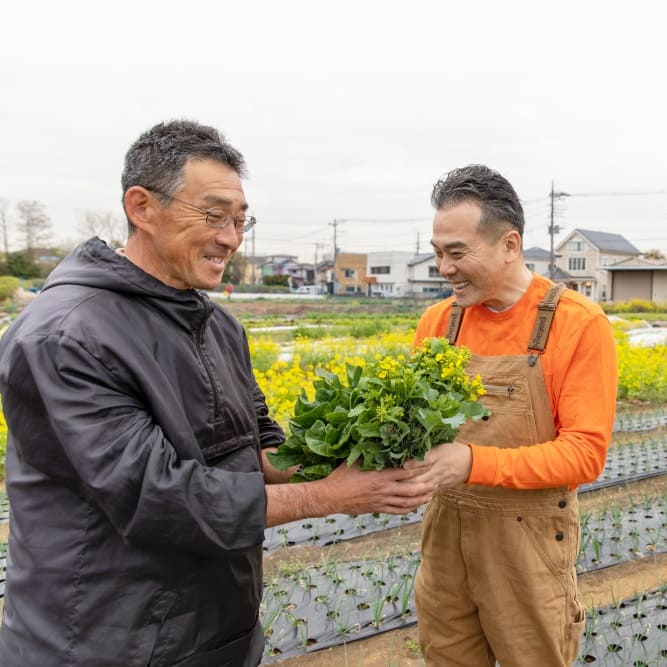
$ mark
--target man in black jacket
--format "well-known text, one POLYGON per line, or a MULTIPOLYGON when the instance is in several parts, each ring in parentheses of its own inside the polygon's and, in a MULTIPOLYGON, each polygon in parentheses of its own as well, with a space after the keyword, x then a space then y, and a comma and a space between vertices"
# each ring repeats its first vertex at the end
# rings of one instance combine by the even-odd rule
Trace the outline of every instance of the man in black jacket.
POLYGON ((52 272, 41 294, 10 328, 0 343, 0 387, 8 425, 7 486, 11 509, 7 581, 0 645, 0 665, 9 667, 78 666, 252 667, 261 661, 263 638, 258 612, 262 589, 262 544, 265 526, 336 512, 409 512, 430 499, 431 484, 411 482, 413 471, 364 472, 343 465, 324 480, 298 485, 286 484, 288 475, 271 468, 264 453, 285 439, 280 427, 269 418, 265 400, 253 377, 245 334, 238 322, 199 291, 219 286, 226 264, 255 220, 245 214, 248 208, 241 182, 245 160, 215 129, 183 120, 158 125, 143 134, 128 151, 122 182, 129 233, 125 249, 113 251, 97 238, 83 243, 52 272))

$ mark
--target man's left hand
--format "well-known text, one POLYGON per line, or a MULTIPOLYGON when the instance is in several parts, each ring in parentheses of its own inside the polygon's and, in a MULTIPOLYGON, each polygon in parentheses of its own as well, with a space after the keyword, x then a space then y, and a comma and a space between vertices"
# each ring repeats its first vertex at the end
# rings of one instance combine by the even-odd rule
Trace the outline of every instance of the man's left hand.
POLYGON ((433 481, 437 487, 446 488, 466 483, 470 475, 472 463, 472 453, 470 447, 463 443, 455 441, 433 447, 426 455, 423 461, 413 459, 406 462, 403 467, 408 470, 418 470, 423 467, 424 472, 411 479, 413 481, 433 481))

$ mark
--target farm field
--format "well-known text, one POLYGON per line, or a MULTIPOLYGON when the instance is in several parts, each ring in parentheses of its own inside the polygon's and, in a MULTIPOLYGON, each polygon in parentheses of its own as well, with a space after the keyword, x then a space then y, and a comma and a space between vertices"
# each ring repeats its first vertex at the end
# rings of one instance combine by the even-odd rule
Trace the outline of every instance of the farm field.
MULTIPOLYGON (((626 641, 626 652, 620 656, 595 643, 594 625, 601 609, 624 610, 627 600, 645 592, 664 591, 667 580, 667 520, 665 500, 667 496, 667 475, 661 474, 641 479, 628 479, 580 494, 580 508, 582 516, 582 556, 580 560, 579 582, 582 601, 589 611, 589 638, 592 645, 582 644, 582 656, 590 656, 583 664, 634 665, 636 660, 626 661, 633 648, 632 641, 626 641), (614 532, 612 516, 633 507, 638 511, 628 515, 630 523, 614 532), (636 541, 633 527, 650 515, 655 518, 655 524, 641 528, 649 539, 636 541)), ((304 572, 321 570, 323 564, 337 563, 337 574, 350 573, 343 565, 347 563, 363 563, 368 569, 371 564, 388 562, 399 554, 413 556, 419 553, 420 524, 416 522, 370 533, 325 546, 312 546, 312 541, 274 549, 265 555, 265 578, 268 587, 277 579, 295 582, 297 586, 318 584, 319 588, 311 589, 309 599, 316 599, 322 584, 315 576, 305 577, 304 572)), ((385 632, 376 631, 369 616, 366 629, 356 628, 338 639, 338 645, 314 652, 292 655, 284 659, 268 657, 264 662, 290 666, 321 665, 411 666, 423 664, 415 644, 417 635, 414 606, 410 606, 410 613, 385 632)), ((635 664, 658 665, 657 652, 667 650, 666 624, 664 619, 653 626, 663 625, 663 630, 657 630, 655 661, 635 664)), ((630 452, 635 446, 619 431, 615 436, 614 448, 630 452)), ((661 442, 667 450, 667 430, 662 426, 644 434, 661 442)), ((309 619, 317 615, 292 608, 288 613, 309 619)), ((298 631, 284 645, 294 650, 298 640, 298 631)), ((350 587, 351 577, 340 589, 341 598, 350 587)), ((636 640, 637 660, 641 660, 641 642, 636 640)), ((388 621, 392 613, 392 605, 385 605, 388 621)), ((365 517, 364 521, 369 525, 372 519, 365 517)), ((667 598, 660 603, 667 607, 667 598)), ((661 413, 667 415, 667 405, 661 413)))
MULTIPOLYGON (((619 359, 619 398, 616 423, 605 471, 595 483, 579 490, 582 534, 578 573, 581 597, 589 613, 579 664, 645 667, 667 663, 667 348, 631 348, 624 333, 633 323, 616 324, 619 359)), ((261 611, 267 642, 263 664, 299 667, 306 665, 384 667, 424 665, 418 650, 412 583, 419 560, 420 511, 402 518, 388 516, 332 517, 303 521, 267 530, 265 542, 265 593, 261 611)), ((229 301, 224 304, 246 326, 257 379, 275 418, 285 427, 301 390, 312 397, 312 383, 316 366, 344 377, 346 362, 361 366, 381 357, 408 358, 415 324, 426 304, 402 301, 333 299, 314 302, 229 301)), ((0 559, 3 555, 7 529, 7 499, 0 493, 0 559)))
MULTIPOLYGON (((663 596, 667 583, 667 362, 664 349, 631 349, 622 332, 635 324, 620 322, 618 328, 620 391, 615 432, 606 467, 595 488, 580 489, 582 540, 579 574, 581 596, 590 613, 579 664, 655 666, 667 660, 667 600, 663 596), (646 625, 636 626, 641 618, 647 618, 646 625), (600 620, 612 619, 607 627, 600 620)), ((329 517, 267 531, 265 563, 266 590, 263 611, 267 637, 266 665, 364 665, 368 666, 423 665, 418 648, 413 596, 402 582, 411 579, 419 561, 420 515, 409 517, 329 517)), ((341 374, 346 360, 358 365, 378 355, 407 355, 417 318, 422 307, 393 312, 383 303, 381 312, 368 312, 374 304, 353 305, 336 313, 291 312, 286 302, 270 315, 274 330, 268 336, 257 311, 236 313, 248 328, 258 378, 276 418, 285 425, 300 389, 310 390, 313 364, 341 374), (280 325, 292 327, 281 332, 280 325)))

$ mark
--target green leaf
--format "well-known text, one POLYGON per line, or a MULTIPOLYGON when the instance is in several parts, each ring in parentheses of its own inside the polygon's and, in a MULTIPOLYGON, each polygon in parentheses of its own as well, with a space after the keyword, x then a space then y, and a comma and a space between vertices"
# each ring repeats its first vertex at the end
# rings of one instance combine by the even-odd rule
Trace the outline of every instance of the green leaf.
POLYGON ((275 452, 267 452, 266 456, 269 461, 276 469, 284 471, 288 470, 289 468, 302 462, 303 454, 300 452, 292 452, 280 451, 280 447, 279 450, 275 452))
POLYGON ((317 405, 306 411, 294 416, 290 421, 300 426, 307 426, 313 424, 318 420, 330 409, 328 404, 325 403, 317 405))
POLYGON ((350 452, 347 458, 347 465, 351 465, 359 459, 363 452, 361 445, 357 444, 350 449, 350 452))
POLYGON ((366 423, 358 424, 357 428, 360 436, 364 438, 371 438, 380 436, 380 428, 381 424, 376 422, 366 423))
POLYGON ((331 463, 320 463, 312 466, 305 467, 298 473, 292 476, 289 481, 294 482, 312 481, 325 478, 333 471, 334 467, 331 463))
POLYGON ((327 422, 334 424, 343 424, 347 423, 349 419, 348 414, 348 410, 338 404, 333 411, 327 413, 323 416, 327 422))
POLYGON ((353 388, 357 386, 362 376, 363 372, 363 367, 346 364, 346 374, 349 387, 353 388))

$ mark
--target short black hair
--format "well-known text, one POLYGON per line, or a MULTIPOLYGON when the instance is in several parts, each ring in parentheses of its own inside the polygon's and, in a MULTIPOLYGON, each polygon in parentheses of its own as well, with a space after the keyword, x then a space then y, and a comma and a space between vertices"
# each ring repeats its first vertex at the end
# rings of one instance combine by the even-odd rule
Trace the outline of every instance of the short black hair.
MULTIPOLYGON (((243 155, 229 143, 217 129, 188 120, 182 119, 159 123, 143 133, 130 147, 125 157, 125 164, 121 179, 123 197, 128 189, 138 185, 157 192, 161 205, 165 205, 182 184, 184 176, 184 169, 187 162, 194 159, 211 159, 230 167, 241 177, 246 176, 246 165, 243 155)), ((132 223, 128 220, 130 234, 133 229, 132 223)))
POLYGON ((431 193, 431 203, 436 210, 444 209, 457 204, 468 201, 477 203, 482 211, 480 230, 488 236, 497 237, 508 224, 517 229, 521 237, 523 237, 525 222, 523 209, 518 196, 509 181, 496 171, 484 165, 474 164, 454 169, 436 182, 431 193))

